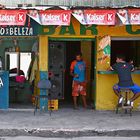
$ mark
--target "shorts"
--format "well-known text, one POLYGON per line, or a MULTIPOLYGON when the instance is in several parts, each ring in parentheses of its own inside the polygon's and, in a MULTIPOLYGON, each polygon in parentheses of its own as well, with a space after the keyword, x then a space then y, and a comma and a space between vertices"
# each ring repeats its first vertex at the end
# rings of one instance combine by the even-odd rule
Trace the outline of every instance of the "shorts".
POLYGON ((81 82, 73 81, 72 90, 72 96, 77 96, 81 95, 86 96, 86 82, 81 82))
POLYGON ((139 86, 136 84, 132 85, 134 86, 122 87, 117 84, 116 83, 113 87, 113 89, 118 91, 119 93, 120 91, 120 89, 123 88, 127 88, 131 90, 134 94, 140 93, 140 86, 139 86))

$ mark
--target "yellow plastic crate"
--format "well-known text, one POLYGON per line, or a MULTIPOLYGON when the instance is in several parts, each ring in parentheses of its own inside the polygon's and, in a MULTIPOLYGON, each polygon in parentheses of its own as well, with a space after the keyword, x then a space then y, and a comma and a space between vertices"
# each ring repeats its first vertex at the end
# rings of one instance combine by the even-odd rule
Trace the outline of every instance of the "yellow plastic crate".
POLYGON ((58 110, 58 100, 52 100, 50 101, 49 99, 48 104, 48 110, 58 110))

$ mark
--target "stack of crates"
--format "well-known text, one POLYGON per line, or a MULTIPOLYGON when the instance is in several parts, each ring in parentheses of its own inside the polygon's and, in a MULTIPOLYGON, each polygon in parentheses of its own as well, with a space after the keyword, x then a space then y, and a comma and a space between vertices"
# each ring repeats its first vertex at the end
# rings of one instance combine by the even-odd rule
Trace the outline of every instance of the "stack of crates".
POLYGON ((48 100, 48 110, 58 110, 58 100, 48 100))

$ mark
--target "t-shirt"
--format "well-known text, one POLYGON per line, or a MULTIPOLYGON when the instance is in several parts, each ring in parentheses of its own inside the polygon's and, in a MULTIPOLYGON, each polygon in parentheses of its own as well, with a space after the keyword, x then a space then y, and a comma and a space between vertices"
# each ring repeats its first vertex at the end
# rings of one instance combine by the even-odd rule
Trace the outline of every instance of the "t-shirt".
POLYGON ((126 62, 118 62, 120 63, 115 63, 112 67, 116 72, 117 70, 119 81, 118 85, 123 87, 132 86, 134 85, 131 75, 131 70, 133 69, 133 65, 126 62))
POLYGON ((84 61, 78 61, 74 60, 71 64, 70 69, 70 71, 77 75, 78 75, 78 77, 74 77, 73 79, 74 81, 83 82, 85 81, 85 75, 86 69, 86 65, 84 61))

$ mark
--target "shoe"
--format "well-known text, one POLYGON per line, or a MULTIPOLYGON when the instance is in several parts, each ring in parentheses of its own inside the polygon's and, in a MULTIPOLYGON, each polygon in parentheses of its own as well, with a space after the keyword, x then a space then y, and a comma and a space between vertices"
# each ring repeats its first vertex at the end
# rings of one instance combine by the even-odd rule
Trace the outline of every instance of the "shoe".
POLYGON ((133 108, 134 102, 131 102, 130 106, 131 105, 133 108))
POLYGON ((119 98, 119 104, 121 104, 123 100, 123 97, 119 98))
POLYGON ((131 102, 129 99, 127 102, 127 106, 128 105, 133 107, 134 102, 131 102))

